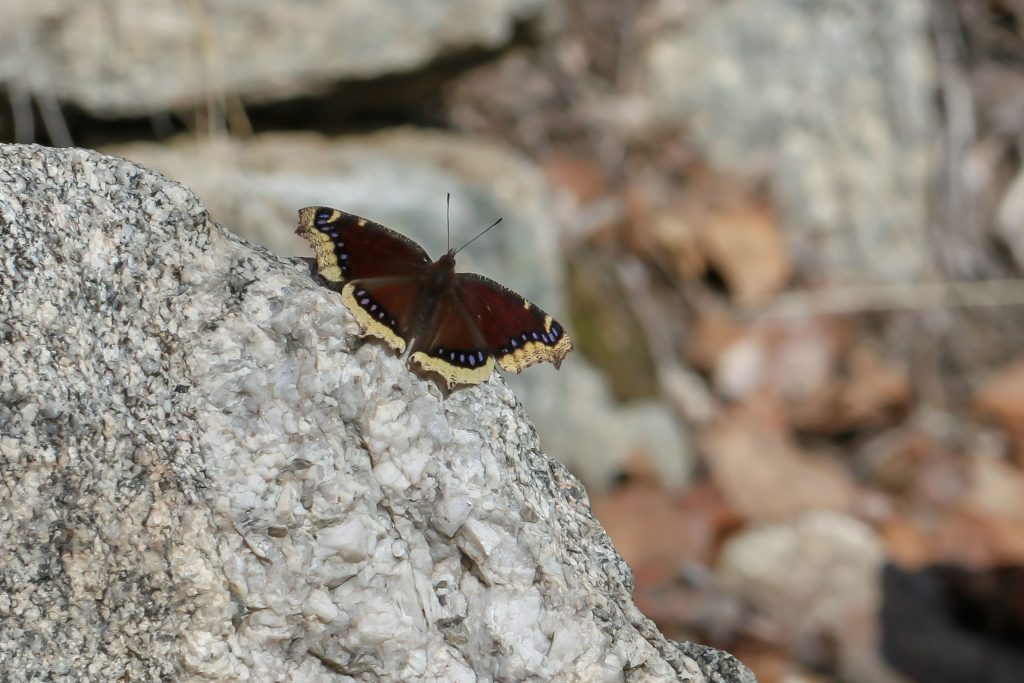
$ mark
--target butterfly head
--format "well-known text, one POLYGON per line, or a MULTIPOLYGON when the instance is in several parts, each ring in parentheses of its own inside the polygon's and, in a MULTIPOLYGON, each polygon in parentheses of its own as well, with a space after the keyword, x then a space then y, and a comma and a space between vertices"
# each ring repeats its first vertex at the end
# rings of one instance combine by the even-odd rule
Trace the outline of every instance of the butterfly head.
POLYGON ((436 292, 440 292, 449 287, 454 280, 455 274, 455 250, 449 250, 448 252, 436 260, 430 267, 428 275, 427 291, 436 292))

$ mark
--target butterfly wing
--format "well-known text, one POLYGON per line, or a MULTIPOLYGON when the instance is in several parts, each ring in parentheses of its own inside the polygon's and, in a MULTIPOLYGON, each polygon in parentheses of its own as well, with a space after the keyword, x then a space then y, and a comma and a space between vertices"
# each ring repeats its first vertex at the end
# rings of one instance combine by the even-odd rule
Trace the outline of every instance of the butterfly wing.
POLYGON ((329 283, 341 285, 342 299, 366 333, 380 338, 399 352, 404 352, 415 317, 420 283, 432 261, 424 249, 414 241, 375 222, 330 207, 314 207, 301 208, 296 233, 309 241, 315 251, 318 273, 329 283))
POLYGON ((314 206, 301 209, 299 213, 300 220, 296 233, 311 243, 316 255, 318 273, 329 282, 339 283, 368 278, 421 276, 431 263, 431 259, 420 245, 403 235, 372 221, 331 208, 314 206))
POLYGON ((419 304, 421 286, 419 278, 403 277, 386 277, 355 280, 344 285, 342 291, 342 300, 355 317, 366 334, 380 338, 399 353, 403 353, 413 333, 413 327, 419 304))
POLYGON ((573 348, 571 340, 564 327, 550 316, 517 293, 486 277, 470 273, 457 274, 456 289, 464 307, 474 321, 502 370, 518 373, 530 365, 545 361, 551 362, 557 369, 564 358, 573 348))
POLYGON ((473 319, 456 296, 447 296, 438 301, 430 326, 416 342, 410 359, 424 370, 441 375, 449 389, 461 384, 476 384, 486 380, 492 373, 495 361, 488 344, 473 319))

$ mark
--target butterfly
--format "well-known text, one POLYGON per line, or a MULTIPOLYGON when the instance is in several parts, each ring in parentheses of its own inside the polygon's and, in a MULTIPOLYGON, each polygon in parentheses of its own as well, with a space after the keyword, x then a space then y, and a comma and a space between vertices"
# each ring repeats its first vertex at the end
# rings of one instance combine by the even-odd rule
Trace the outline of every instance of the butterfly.
POLYGON ((340 286, 342 301, 360 323, 363 334, 379 338, 422 370, 440 376, 449 390, 459 385, 474 385, 489 378, 496 363, 504 370, 517 373, 536 363, 549 361, 557 368, 573 347, 565 328, 550 316, 512 290, 479 274, 454 272, 456 250, 452 249, 434 262, 417 242, 378 223, 329 207, 312 206, 301 209, 296 233, 308 241, 314 249, 318 274, 330 285, 340 286))

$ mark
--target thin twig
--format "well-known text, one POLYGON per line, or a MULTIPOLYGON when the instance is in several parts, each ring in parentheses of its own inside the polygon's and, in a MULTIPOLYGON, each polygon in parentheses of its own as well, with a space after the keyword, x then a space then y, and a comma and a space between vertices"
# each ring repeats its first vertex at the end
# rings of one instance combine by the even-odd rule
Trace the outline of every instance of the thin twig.
POLYGON ((212 139, 222 132, 225 119, 225 96, 223 64, 219 50, 216 33, 213 28, 205 0, 190 0, 189 4, 197 28, 203 65, 206 102, 206 133, 212 139))
POLYGON ((817 315, 844 315, 869 312, 909 310, 946 310, 961 308, 1024 306, 1024 279, 1000 279, 983 281, 940 282, 934 283, 830 287, 825 289, 789 292, 765 303, 741 306, 742 313, 756 319, 817 315))
POLYGON ((27 89, 23 88, 15 81, 8 85, 8 97, 12 113, 14 138, 15 142, 22 143, 30 143, 35 142, 34 116, 31 95, 27 89))
POLYGON ((74 143, 62 111, 60 104, 52 93, 44 92, 36 95, 36 101, 51 145, 57 147, 71 147, 74 143))

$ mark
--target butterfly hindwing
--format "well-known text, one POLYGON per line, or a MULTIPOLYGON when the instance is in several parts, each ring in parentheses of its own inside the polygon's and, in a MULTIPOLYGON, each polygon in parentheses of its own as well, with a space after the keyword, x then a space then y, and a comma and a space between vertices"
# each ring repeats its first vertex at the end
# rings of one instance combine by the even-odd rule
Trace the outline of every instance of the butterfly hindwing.
POLYGON ((372 221, 333 208, 312 206, 301 209, 299 213, 300 219, 296 233, 310 242, 315 251, 318 273, 330 283, 341 283, 356 279, 419 276, 431 265, 431 259, 419 244, 401 234, 372 221))
POLYGON ((558 367, 564 358, 572 349, 571 339, 564 328, 550 316, 515 292, 486 277, 470 273, 456 274, 456 292, 464 308, 499 365, 505 370, 517 373, 535 363, 547 361, 558 367))
POLYGON ((449 297, 438 302, 434 315, 434 321, 424 338, 417 340, 411 358, 423 369, 441 375, 449 389, 460 384, 475 384, 485 380, 491 375, 495 361, 485 340, 471 317, 457 298, 449 297))
POLYGON ((405 351, 408 339, 412 332, 411 327, 416 317, 420 279, 413 277, 386 277, 355 280, 345 284, 342 290, 342 299, 366 333, 384 340, 388 345, 401 353, 405 351))

